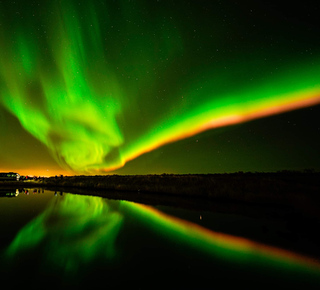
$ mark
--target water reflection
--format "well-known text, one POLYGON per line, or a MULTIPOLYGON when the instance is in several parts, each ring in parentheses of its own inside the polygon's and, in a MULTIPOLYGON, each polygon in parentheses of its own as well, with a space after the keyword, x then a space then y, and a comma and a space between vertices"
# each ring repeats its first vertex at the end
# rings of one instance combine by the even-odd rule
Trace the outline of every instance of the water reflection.
POLYGON ((63 196, 63 192, 61 191, 60 190, 58 194, 58 191, 55 191, 54 194, 56 197, 59 193, 60 196, 63 196))
POLYGON ((6 255, 12 260, 27 252, 34 251, 41 252, 41 264, 45 264, 54 265, 61 270, 75 272, 80 264, 84 264, 101 255, 108 259, 114 256, 114 242, 120 227, 123 218, 121 214, 115 211, 101 198, 94 198, 87 196, 78 196, 69 194, 62 199, 57 199, 41 214, 24 227, 18 234, 7 250, 6 255))
POLYGON ((38 189, 23 189, 19 188, 21 189, 0 189, 0 197, 17 197, 20 195, 18 194, 24 193, 25 195, 29 195, 31 191, 32 194, 37 194, 44 193, 44 189, 36 188, 38 189))
MULTIPOLYGON (((319 286, 319 267, 317 263, 291 253, 259 244, 249 240, 215 232, 164 213, 151 207, 124 201, 116 201, 97 197, 66 194, 60 191, 51 192, 52 199, 44 211, 25 225, 17 234, 4 253, 5 269, 0 270, 9 273, 14 269, 26 273, 25 281, 32 278, 31 271, 43 278, 54 277, 57 285, 68 283, 78 285, 87 282, 100 284, 108 278, 108 285, 114 285, 120 282, 122 286, 125 281, 141 288, 153 288, 150 283, 169 283, 178 287, 187 286, 199 287, 203 285, 236 286, 246 284, 248 288, 259 288, 284 285, 294 288, 308 285, 308 287, 319 286)), ((28 192, 39 193, 37 189, 28 192)))
POLYGON ((10 189, 0 189, 0 197, 17 197, 20 193, 21 191, 18 189, 14 190, 10 189))

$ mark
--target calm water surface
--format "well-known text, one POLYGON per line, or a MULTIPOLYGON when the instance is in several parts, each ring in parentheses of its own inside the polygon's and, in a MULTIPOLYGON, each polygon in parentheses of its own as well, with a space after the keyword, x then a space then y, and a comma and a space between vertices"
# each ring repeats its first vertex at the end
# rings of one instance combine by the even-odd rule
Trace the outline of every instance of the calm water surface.
MULTIPOLYGON (((168 207, 153 207, 131 202, 111 200, 105 198, 50 191, 41 189, 27 189, 29 190, 1 191, 0 204, 0 220, 1 280, 12 285, 42 287, 50 285, 65 288, 86 286, 99 286, 103 285, 107 288, 123 287, 127 286, 134 289, 182 289, 212 288, 217 289, 243 286, 252 289, 268 289, 272 287, 297 289, 318 288, 320 268, 309 260, 305 260, 290 253, 265 246, 248 239, 239 238, 217 232, 219 228, 219 214, 184 210, 168 207)), ((250 220, 243 217, 225 217, 224 224, 250 224, 250 220)))

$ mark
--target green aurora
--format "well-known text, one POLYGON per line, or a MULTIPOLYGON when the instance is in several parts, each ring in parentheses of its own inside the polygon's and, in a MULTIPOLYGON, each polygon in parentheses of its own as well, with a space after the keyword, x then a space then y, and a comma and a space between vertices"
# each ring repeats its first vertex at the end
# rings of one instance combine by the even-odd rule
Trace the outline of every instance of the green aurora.
MULTIPOLYGON (((320 104, 320 48, 314 36, 314 22, 304 24, 305 18, 292 19, 290 13, 286 15, 287 22, 283 23, 281 6, 268 10, 263 3, 235 5, 198 1, 58 1, 22 2, 17 1, 15 5, 2 3, 0 7, 0 104, 1 122, 0 133, 5 139, 10 121, 14 115, 12 129, 16 131, 18 120, 24 130, 29 134, 26 138, 54 158, 46 157, 52 165, 55 161, 61 169, 77 173, 98 173, 111 171, 124 166, 127 162, 164 145, 193 136, 210 129, 235 124, 292 110, 320 104)), ((15 159, 15 151, 2 144, 1 153, 15 159)), ((10 168, 10 162, 2 162, 2 170, 10 168)), ((29 145, 28 151, 37 152, 36 146, 29 145)), ((47 165, 42 165, 37 169, 43 173, 47 165)), ((166 157, 175 162, 172 153, 166 157)), ((209 149, 202 154, 208 155, 209 149)), ((15 168, 20 168, 13 162, 15 168)))

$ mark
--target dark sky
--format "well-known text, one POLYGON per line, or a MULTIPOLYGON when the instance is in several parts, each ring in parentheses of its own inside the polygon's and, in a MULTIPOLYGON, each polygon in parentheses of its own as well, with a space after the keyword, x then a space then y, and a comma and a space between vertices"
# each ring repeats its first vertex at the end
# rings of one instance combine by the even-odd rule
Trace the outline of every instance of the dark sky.
POLYGON ((308 168, 320 169, 320 63, 319 4, 307 1, 295 1, 287 5, 272 1, 128 1, 0 1, 0 171, 16 171, 22 174, 41 175, 118 173, 123 174, 176 173, 213 173, 217 172, 297 170, 308 168))

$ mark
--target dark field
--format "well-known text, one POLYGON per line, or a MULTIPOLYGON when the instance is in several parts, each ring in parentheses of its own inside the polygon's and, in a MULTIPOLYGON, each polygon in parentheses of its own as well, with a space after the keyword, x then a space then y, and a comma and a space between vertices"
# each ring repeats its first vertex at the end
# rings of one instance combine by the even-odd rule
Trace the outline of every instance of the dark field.
POLYGON ((313 206, 317 206, 320 199, 320 173, 306 172, 295 172, 285 171, 274 173, 244 173, 222 174, 191 175, 175 175, 171 174, 153 175, 128 175, 64 176, 45 178, 34 181, 22 182, 1 182, 0 187, 22 186, 31 185, 42 186, 50 188, 82 188, 96 190, 103 190, 104 194, 108 194, 106 190, 113 194, 121 196, 121 192, 126 192, 126 195, 144 194, 150 196, 155 194, 159 194, 174 197, 190 197, 208 200, 239 202, 261 204, 277 204, 282 205, 299 204, 299 205, 312 203, 313 206))

